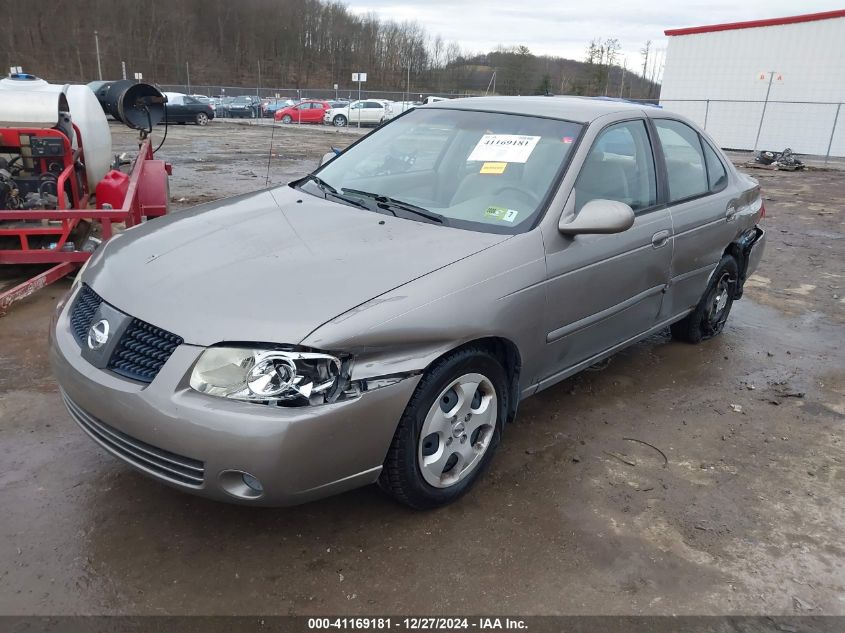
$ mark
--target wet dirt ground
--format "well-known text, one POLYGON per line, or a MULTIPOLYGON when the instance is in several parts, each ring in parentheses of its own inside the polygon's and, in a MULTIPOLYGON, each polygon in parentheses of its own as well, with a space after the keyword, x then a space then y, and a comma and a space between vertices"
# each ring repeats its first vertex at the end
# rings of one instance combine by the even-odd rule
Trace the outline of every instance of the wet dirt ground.
MULTIPOLYGON (((660 334, 617 355, 603 369, 585 372, 522 403, 517 423, 509 427, 490 470, 474 492, 453 506, 421 514, 396 505, 372 487, 296 508, 269 510, 225 505, 188 496, 135 473, 92 443, 65 413, 46 362, 46 332, 52 308, 69 283, 57 283, 14 307, 0 324, 0 614, 361 614, 386 613, 639 614, 845 614, 845 351, 845 178, 841 172, 755 172, 767 192, 768 251, 721 337, 698 346, 679 344, 660 334)), ((171 190, 175 207, 262 187, 266 177, 270 128, 215 123, 205 128, 173 127, 161 155, 175 164, 171 190)), ((281 183, 311 168, 328 146, 350 143, 356 131, 275 129, 270 183, 281 183)), ((132 148, 132 135, 115 130, 120 144, 132 148)))

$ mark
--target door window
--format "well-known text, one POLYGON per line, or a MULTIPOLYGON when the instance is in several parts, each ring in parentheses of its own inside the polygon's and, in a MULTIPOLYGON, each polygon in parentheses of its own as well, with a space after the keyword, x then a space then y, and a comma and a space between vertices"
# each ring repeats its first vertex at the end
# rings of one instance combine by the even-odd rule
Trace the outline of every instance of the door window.
POLYGON ((602 132, 588 154, 575 185, 576 214, 588 202, 595 199, 605 199, 623 202, 637 212, 653 206, 657 203, 656 186, 656 174, 652 149, 644 120, 635 120, 612 125, 602 132))
POLYGON ((708 182, 710 191, 718 191, 725 187, 727 183, 727 174, 724 165, 713 148, 707 142, 702 139, 708 175, 708 182))
POLYGON ((710 189, 704 157, 698 133, 687 125, 678 121, 662 119, 655 119, 655 124, 665 157, 668 180, 670 202, 675 202, 707 193, 710 189))

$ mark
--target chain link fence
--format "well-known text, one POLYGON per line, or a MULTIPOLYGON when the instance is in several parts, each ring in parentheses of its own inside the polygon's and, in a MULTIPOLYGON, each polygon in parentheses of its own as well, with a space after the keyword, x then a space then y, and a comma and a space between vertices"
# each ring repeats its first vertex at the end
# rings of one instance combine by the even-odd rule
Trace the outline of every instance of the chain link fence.
POLYGON ((722 148, 734 150, 764 150, 781 151, 788 147, 798 154, 823 157, 826 164, 833 157, 845 157, 845 108, 841 102, 779 101, 666 99, 660 98, 660 106, 688 117, 704 128, 722 148))
MULTIPOLYGON (((845 159, 845 107, 842 102, 789 101, 775 100, 678 99, 662 98, 632 100, 659 106, 690 118, 706 130, 722 148, 737 151, 782 150, 788 147, 798 154, 822 158, 826 164, 832 159, 845 159)), ((211 85, 164 84, 157 86, 163 91, 219 97, 256 96, 263 98, 297 99, 352 100, 359 99, 358 85, 339 88, 288 88, 211 85)), ((396 101, 420 101, 429 96, 452 98, 476 96, 469 93, 367 90, 362 86, 360 98, 396 101)))
MULTIPOLYGON (((309 98, 331 100, 351 100, 359 97, 358 86, 347 86, 336 90, 332 88, 310 88, 306 89, 286 88, 207 85, 161 84, 158 88, 164 91, 198 95, 221 97, 221 96, 232 97, 247 95, 265 98, 298 99, 309 98)), ((364 99, 381 99, 393 101, 418 101, 430 96, 453 98, 472 96, 466 93, 453 93, 390 91, 369 90, 362 86, 360 98, 364 99)))

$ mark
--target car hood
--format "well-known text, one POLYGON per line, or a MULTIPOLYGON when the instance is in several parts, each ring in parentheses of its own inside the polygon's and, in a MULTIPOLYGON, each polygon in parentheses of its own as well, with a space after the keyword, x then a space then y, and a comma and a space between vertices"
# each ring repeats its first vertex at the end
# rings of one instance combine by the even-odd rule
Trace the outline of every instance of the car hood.
POLYGON ((296 344, 328 320, 393 289, 503 241, 511 236, 467 231, 378 214, 318 198, 286 186, 212 203, 147 222, 114 237, 91 261, 82 278, 109 303, 131 315, 182 336, 188 344, 207 345, 228 341, 247 341, 296 344))

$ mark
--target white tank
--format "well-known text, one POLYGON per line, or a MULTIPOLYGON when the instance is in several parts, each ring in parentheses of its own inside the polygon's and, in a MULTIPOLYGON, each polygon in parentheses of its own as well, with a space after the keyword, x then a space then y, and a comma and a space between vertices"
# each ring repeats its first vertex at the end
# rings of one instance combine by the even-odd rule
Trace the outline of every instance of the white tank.
MULTIPOLYGON (((7 78, 0 80, 0 100, 4 100, 3 91, 7 92, 6 99, 13 98, 19 101, 25 97, 22 93, 33 92, 63 93, 68 103, 72 121, 79 129, 82 137, 88 181, 92 193, 109 169, 113 159, 111 135, 108 122, 100 104, 91 89, 83 85, 61 85, 51 84, 41 79, 28 77, 23 79, 7 78)), ((13 108, 11 104, 2 104, 8 107, 0 107, 1 111, 21 110, 21 118, 16 120, 7 113, 3 118, 2 124, 11 127, 25 124, 28 118, 27 107, 13 108)), ((56 118, 58 124, 58 112, 55 112, 56 118)), ((72 143, 76 148, 76 138, 72 143)))

